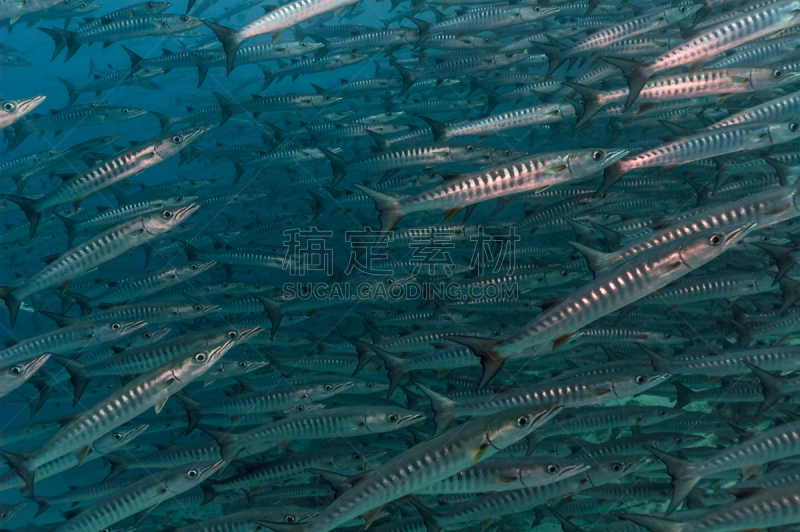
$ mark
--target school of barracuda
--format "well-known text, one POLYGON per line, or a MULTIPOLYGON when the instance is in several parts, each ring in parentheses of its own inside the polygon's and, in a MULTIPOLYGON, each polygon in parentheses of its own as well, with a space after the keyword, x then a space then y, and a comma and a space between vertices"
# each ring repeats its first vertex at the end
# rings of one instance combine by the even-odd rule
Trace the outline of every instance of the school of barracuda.
POLYGON ((0 0, 0 121, 5 149, 0 161, 0 497, 0 530, 32 532, 324 532, 558 531, 651 532, 800 531, 800 264, 800 0, 297 0, 275 6, 256 0, 118 3, 89 0, 0 0))

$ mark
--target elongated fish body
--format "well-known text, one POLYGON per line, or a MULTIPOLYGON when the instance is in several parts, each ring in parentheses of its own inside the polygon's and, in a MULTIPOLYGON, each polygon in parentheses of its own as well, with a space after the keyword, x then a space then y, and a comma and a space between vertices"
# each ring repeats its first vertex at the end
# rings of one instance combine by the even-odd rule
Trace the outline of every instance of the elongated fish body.
POLYGON ((67 284, 73 279, 102 264, 169 231, 194 213, 198 208, 196 204, 191 204, 173 212, 168 210, 140 218, 120 225, 106 231, 65 253, 52 262, 32 277, 21 287, 12 289, 5 288, 0 293, 11 311, 13 324, 22 299, 52 286, 67 284))
POLYGON ((654 74, 683 65, 694 64, 701 64, 712 57, 750 41, 772 34, 800 23, 800 2, 796 0, 771 0, 756 5, 714 27, 709 28, 655 59, 650 63, 643 65, 630 61, 613 59, 612 64, 620 67, 627 78, 631 90, 626 102, 626 110, 633 104, 646 81, 654 74))
POLYGON ((762 148, 792 141, 800 136, 800 122, 788 122, 790 123, 742 125, 715 129, 680 138, 674 141, 623 160, 605 171, 603 184, 598 191, 603 192, 619 180, 621 176, 632 170, 653 167, 676 166, 693 161, 741 151, 762 148))
POLYGON ((0 367, 32 359, 47 353, 71 353, 92 348, 109 342, 116 341, 144 327, 146 323, 140 320, 130 322, 118 321, 107 322, 95 320, 61 328, 51 332, 25 339, 12 346, 0 351, 0 367))
POLYGON ((786 186, 768 190, 728 203, 710 206, 697 212, 684 215, 675 220, 665 228, 643 237, 609 254, 602 253, 577 243, 570 243, 577 249, 586 254, 590 269, 595 275, 607 271, 615 265, 627 260, 645 251, 650 250, 665 244, 670 244, 681 238, 712 228, 724 228, 736 224, 754 222, 760 227, 767 227, 800 216, 800 208, 797 186, 786 186))
POLYGON ((377 467, 360 482, 348 490, 332 504, 302 528, 303 532, 327 532, 357 516, 444 479, 490 456, 521 439, 550 419, 560 409, 556 407, 544 410, 524 407, 510 410, 492 420, 476 419, 414 447, 377 467))
POLYGON ((573 332, 603 316, 642 298, 710 261, 735 245, 755 227, 754 221, 723 229, 704 231, 677 241, 669 246, 642 255, 607 273, 573 292, 557 305, 545 311, 519 330, 499 339, 483 340, 466 337, 451 337, 450 339, 469 346, 481 357, 484 370, 481 386, 485 385, 507 357, 521 352, 530 347, 555 340, 554 349, 569 338, 573 332))
POLYGON ((491 199, 560 185, 584 179, 613 164, 627 154, 626 150, 583 149, 572 151, 564 151, 525 158, 453 179, 417 195, 400 198, 378 192, 360 185, 353 185, 373 199, 380 214, 381 232, 389 231, 403 217, 409 213, 434 209, 458 212, 461 208, 491 199))
POLYGON ((34 472, 39 466, 68 453, 85 447, 104 434, 129 421, 151 407, 157 406, 159 411, 170 395, 179 391, 200 375, 206 371, 234 345, 235 341, 231 340, 226 343, 209 350, 191 355, 179 360, 169 362, 133 380, 81 414, 74 420, 65 426, 35 452, 27 456, 11 456, 8 452, 3 453, 12 463, 14 468, 25 481, 29 489, 33 490, 34 472))
POLYGON ((226 463, 222 460, 214 462, 203 462, 196 464, 188 464, 153 474, 120 489, 96 502, 58 528, 58 532, 93 532, 100 531, 128 517, 178 495, 198 485, 220 469, 226 463))

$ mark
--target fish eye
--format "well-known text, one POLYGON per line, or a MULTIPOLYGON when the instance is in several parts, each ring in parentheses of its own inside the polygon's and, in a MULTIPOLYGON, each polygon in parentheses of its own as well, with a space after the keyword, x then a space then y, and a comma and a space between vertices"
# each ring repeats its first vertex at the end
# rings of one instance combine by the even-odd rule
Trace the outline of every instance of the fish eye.
POLYGON ((113 435, 114 439, 119 440, 123 439, 122 438, 122 434, 120 433, 114 433, 113 435))
POLYGON ((553 474, 554 474, 558 473, 559 469, 559 467, 558 466, 554 464, 550 464, 547 468, 548 473, 553 474))
POLYGON ((601 150, 597 150, 593 152, 592 156, 594 160, 598 161, 602 161, 605 157, 605 153, 601 150))
POLYGON ((353 459, 357 460, 361 460, 362 457, 360 453, 356 453, 353 455, 353 459))
POLYGON ((682 14, 683 13, 686 11, 686 8, 684 7, 680 7, 679 10, 682 14))
POLYGON ((307 45, 307 43, 303 41, 303 42, 300 43, 301 48, 302 47, 306 47, 307 45))
POLYGON ((198 182, 194 180, 190 181, 191 186, 192 185, 196 185, 194 186, 198 185, 198 182))
POLYGON ((390 111, 385 113, 385 116, 389 117, 393 116, 393 113, 390 111))
POLYGON ((324 388, 326 391, 330 391, 332 390, 332 386, 329 384, 328 384, 324 386, 324 388))
POLYGON ((358 56, 359 55, 355 52, 354 52, 350 54, 352 58, 357 58, 358 56))
POLYGON ((122 111, 123 114, 129 114, 129 109, 125 108, 123 108, 122 111))
POLYGON ((300 413, 301 412, 305 410, 305 407, 302 405, 301 405, 297 407, 297 409, 300 413))
POLYGON ((188 16, 186 15, 182 15, 181 18, 181 20, 185 22, 189 20, 188 16))
POLYGON ((466 148, 467 151, 469 152, 473 152, 475 148, 471 145, 468 145, 466 148))
POLYGON ((172 211, 167 210, 163 212, 162 215, 165 219, 169 219, 172 218, 173 215, 172 211))
POLYGON ((611 470, 615 472, 618 472, 622 470, 623 469, 622 464, 618 463, 613 463, 611 466, 611 470))
POLYGON ((777 69, 772 72, 774 78, 779 78, 783 77, 783 73, 782 70, 778 69, 777 69))
POLYGON ((519 427, 523 427, 527 426, 530 422, 530 418, 527 416, 520 416, 517 420, 517 424, 519 427))
POLYGON ((561 273, 562 278, 564 278, 568 277, 569 273, 568 271, 564 270, 561 273))
POLYGON ((172 137, 172 141, 176 144, 180 144, 182 141, 183 140, 181 136, 177 135, 176 135, 172 137))
POLYGON ((503 151, 505 156, 510 156, 511 154, 511 150, 507 149, 503 151))
POLYGON ((119 330, 121 328, 121 324, 117 323, 113 323, 111 326, 111 329, 115 331, 119 330))
POLYGON ((15 366, 11 368, 10 371, 12 374, 17 375, 21 373, 22 371, 22 370, 19 366, 15 366))
POLYGON ((236 339, 238 336, 238 335, 237 331, 233 331, 233 330, 228 332, 228 336, 232 339, 236 339))
POLYGON ((797 123, 791 123, 789 126, 790 131, 795 132, 797 131, 799 126, 798 125, 797 123))
POLYGON ((248 364, 244 361, 240 361, 238 365, 242 368, 246 368, 248 364))
POLYGON ((197 268, 199 267, 195 264, 192 264, 190 267, 190 269, 195 270, 199 269, 197 268))
POLYGON ((12 112, 16 109, 16 105, 15 104, 10 102, 6 102, 3 106, 3 109, 8 112, 12 112))
POLYGON ((374 384, 372 383, 368 383, 367 386, 369 388, 373 388, 374 386, 374 384))
POLYGON ((331 99, 329 95, 325 95, 324 97, 324 101, 325 100, 327 101, 331 99))
POLYGON ((637 377, 636 375, 635 381, 637 384, 642 385, 646 383, 648 381, 647 380, 646 376, 642 375, 638 375, 637 377))
POLYGON ((513 56, 514 55, 510 52, 509 51, 506 55, 507 58, 512 58, 513 56))
POLYGON ((152 2, 148 2, 147 7, 152 9, 156 5, 152 2))
POLYGON ((387 418, 390 422, 396 422, 399 418, 397 414, 392 413, 388 415, 387 418))
POLYGON ((207 357, 205 353, 197 353, 194 358, 197 362, 201 362, 201 363, 206 361, 207 357))
POLYGON ((492 336, 499 336, 500 334, 500 332, 496 330, 495 330, 493 331, 492 332, 492 336))
POLYGON ((198 304, 193 307, 194 310, 199 312, 200 311, 201 311, 203 307, 202 306, 198 304))
POLYGON ((719 246, 722 242, 722 236, 718 234, 713 234, 709 239, 709 243, 714 246, 719 246))
POLYGON ((190 478, 195 478, 198 474, 199 473, 195 470, 190 470, 189 472, 188 470, 187 476, 190 478))
POLYGON ((679 444, 683 443, 683 439, 682 437, 678 437, 675 439, 675 443, 679 444))
POLYGON ((144 338, 146 339, 150 339, 152 337, 152 333, 148 332, 145 332, 144 334, 144 338))
POLYGON ((542 9, 538 6, 534 7, 533 11, 536 12, 540 12, 541 10, 542 9))
POLYGON ((293 515, 289 515, 285 516, 285 522, 289 523, 293 523, 296 521, 296 517, 293 515))
POLYGON ((490 38, 486 37, 488 38, 484 38, 484 42, 487 43, 489 43, 491 41, 490 38))

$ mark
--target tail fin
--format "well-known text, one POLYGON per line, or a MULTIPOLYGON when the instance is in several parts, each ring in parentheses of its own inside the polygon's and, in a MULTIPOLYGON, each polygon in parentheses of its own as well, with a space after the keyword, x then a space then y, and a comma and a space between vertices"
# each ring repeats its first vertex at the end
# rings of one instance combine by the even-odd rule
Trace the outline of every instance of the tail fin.
POLYGON ((619 68, 622 72, 628 83, 629 93, 623 112, 626 112, 633 105, 642 89, 647 82, 650 76, 644 73, 645 64, 635 61, 626 59, 611 57, 605 57, 604 60, 608 63, 619 68))
POLYGON ((671 501, 664 515, 670 515, 680 504, 694 487, 701 479, 692 475, 692 471, 693 465, 687 461, 653 447, 647 446, 645 447, 666 465, 668 473, 672 479, 673 492, 671 501))
POLYGON ((201 482, 200 487, 203 493, 203 499, 201 503, 201 507, 213 501, 220 493, 215 489, 213 480, 209 479, 201 482))
POLYGON ((199 429, 215 439, 220 448, 220 453, 223 459, 228 462, 232 461, 243 449, 242 445, 237 441, 237 435, 201 426, 199 429))
POLYGON ((544 79, 549 79, 552 75, 565 61, 561 53, 561 48, 553 44, 546 44, 538 42, 532 42, 532 44, 538 48, 548 57, 549 67, 544 79))
POLYGON ((762 159, 775 169, 780 179, 780 184, 783 186, 794 184, 797 180, 798 174, 797 167, 791 166, 767 156, 762 156, 762 159))
POLYGON ((10 287, 0 286, 0 297, 5 303, 9 311, 11 327, 13 328, 22 302, 22 300, 17 298, 14 289, 10 287))
POLYGON ((284 315, 279 302, 261 295, 259 294, 253 294, 253 296, 263 304, 271 323, 271 331, 270 338, 274 339, 284 315))
POLYGON ((586 127, 595 114, 603 107, 599 102, 599 96, 601 92, 598 89, 581 84, 565 81, 565 84, 580 94, 583 104, 583 112, 574 128, 578 131, 586 127))
POLYGON ((261 90, 263 91, 276 79, 275 71, 258 63, 255 64, 261 69, 264 79, 261 90))
POLYGON ((63 223, 67 232, 68 238, 68 249, 71 249, 74 241, 77 235, 77 226, 78 222, 61 214, 54 212, 54 216, 63 223))
POLYGON ((400 204, 400 198, 381 192, 377 191, 361 185, 355 184, 353 186, 372 199, 379 213, 380 229, 381 234, 376 241, 376 244, 380 243, 387 235, 405 215, 400 204))
POLYGON ((63 83, 67 91, 69 99, 68 106, 71 106, 76 101, 80 94, 76 85, 60 77, 56 78, 63 83))
POLYGON ((785 395, 780 391, 781 382, 781 378, 777 377, 746 361, 742 361, 758 378, 761 383, 765 400, 760 410, 762 411, 773 406, 783 399, 785 395))
POLYGON ((77 404, 89 383, 92 377, 87 377, 85 373, 85 365, 76 361, 70 359, 54 353, 51 358, 63 366, 69 375, 74 388, 74 394, 73 407, 77 404))
POLYGON ((398 97, 404 95, 411 87, 417 80, 415 73, 392 60, 390 60, 391 66, 398 70, 402 78, 403 82, 401 91, 398 93, 398 97))
POLYGON ((76 39, 77 33, 68 30, 55 28, 38 28, 42 31, 49 35, 54 39, 56 48, 52 57, 51 60, 55 58, 66 45, 67 49, 67 53, 65 58, 65 62, 69 60, 77 51, 81 45, 76 39))
POLYGON ((160 113, 150 111, 150 114, 156 117, 159 121, 161 128, 161 133, 162 135, 166 133, 172 127, 173 123, 172 119, 160 113))
POLYGON ((420 115, 419 119, 420 118, 428 124, 431 128, 433 133, 435 143, 443 143, 448 141, 449 139, 446 125, 442 123, 426 117, 420 115))
POLYGON ((227 61, 227 76, 231 73, 234 68, 234 60, 242 41, 237 31, 233 29, 214 23, 206 19, 201 19, 202 22, 214 32, 221 43, 225 52, 227 61))
POLYGON ((606 271, 609 267, 609 259, 610 253, 606 253, 584 245, 576 242, 569 242, 567 243, 584 256, 587 261, 589 269, 591 270, 595 278, 606 271))
POLYGON ((329 150, 324 148, 319 148, 329 160, 332 168, 334 178, 331 185, 332 188, 339 184, 347 174, 347 170, 346 168, 347 162, 345 159, 329 150))
POLYGON ((224 125, 228 119, 232 117, 234 113, 233 109, 234 103, 223 96, 217 92, 212 92, 217 98, 220 106, 222 110, 222 115, 221 120, 219 126, 224 125))
POLYGON ((383 360, 385 366, 388 371, 388 376, 390 383, 387 393, 386 400, 388 401, 406 374, 404 360, 380 348, 373 346, 372 348, 377 355, 383 360))
POLYGON ((81 315, 84 316, 91 314, 92 308, 87 297, 82 294, 76 293, 77 292, 66 291, 65 294, 74 301, 78 304, 81 310, 81 315))
POLYGON ((448 336, 447 339, 468 347, 479 357, 483 368, 483 373, 479 384, 478 389, 483 389, 502 367, 508 357, 501 357, 495 350, 498 340, 487 338, 464 336, 448 336))
POLYGON ((17 204, 27 217, 30 223, 30 238, 34 237, 41 217, 41 213, 35 209, 35 201, 25 197, 5 194, 1 196, 3 198, 17 204))
POLYGON ((125 46, 121 45, 124 50, 128 55, 130 59, 131 63, 130 71, 132 73, 139 70, 141 62, 142 62, 143 58, 125 46))
POLYGON ((37 517, 46 511, 50 508, 52 504, 49 498, 45 497, 34 497, 33 500, 37 503, 38 507, 35 517, 37 517))
POLYGON ((606 168, 603 175, 603 181, 599 189, 595 194, 595 197, 604 193, 623 177, 627 172, 622 165, 620 161, 606 168))
POLYGON ((373 349, 372 345, 368 343, 358 339, 350 337, 343 337, 343 339, 351 343, 356 349, 358 356, 358 363, 352 375, 355 376, 364 368, 375 355, 376 353, 373 349))
POLYGON ((434 435, 440 434, 454 422, 455 418, 452 412, 452 408, 456 403, 450 399, 437 393, 429 388, 419 383, 416 383, 417 388, 425 394, 429 398, 434 415, 435 430, 434 435))
POLYGON ((23 480, 32 498, 34 498, 34 470, 29 469, 27 465, 25 456, 2 450, 0 450, 0 455, 5 459, 7 463, 23 480))

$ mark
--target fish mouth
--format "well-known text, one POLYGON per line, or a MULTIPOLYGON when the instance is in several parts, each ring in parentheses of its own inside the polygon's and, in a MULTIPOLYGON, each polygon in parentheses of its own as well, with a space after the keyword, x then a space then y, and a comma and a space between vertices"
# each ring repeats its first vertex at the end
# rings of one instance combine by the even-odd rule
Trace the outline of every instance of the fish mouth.
POLYGON ((200 205, 196 203, 192 203, 182 207, 180 207, 174 211, 173 216, 175 226, 192 215, 196 211, 200 208, 200 205))
POLYGON ((187 144, 191 143, 204 134, 215 127, 214 123, 203 126, 199 126, 195 128, 184 136, 183 143, 187 144))
MULTIPOLYGON (((237 342, 245 341, 261 333, 266 328, 259 326, 254 326, 240 331, 236 341, 237 342)), ((218 311, 221 307, 217 306, 218 311)))
POLYGON ((620 160, 630 153, 630 150, 622 149, 608 149, 610 150, 605 150, 606 156, 603 162, 608 166, 612 165, 620 160))
POLYGON ((133 322, 123 325, 120 331, 122 335, 126 335, 136 331, 146 326, 148 323, 142 320, 138 320, 140 321, 133 322))
POLYGON ((195 467, 198 471, 197 478, 206 478, 221 468, 227 462, 223 459, 217 461, 206 466, 201 466, 195 467))
POLYGON ((132 430, 127 434, 127 439, 134 439, 146 431, 149 426, 148 424, 144 424, 132 430))
POLYGON ((749 222, 751 223, 744 224, 730 231, 730 233, 726 236, 724 244, 727 245, 736 240, 748 234, 752 229, 756 227, 757 222, 749 222))
POLYGON ((125 120, 129 120, 143 116, 148 113, 148 111, 139 109, 130 109, 127 115, 125 116, 125 120))
POLYGON ((16 114, 26 113, 31 111, 43 102, 47 97, 43 95, 40 95, 25 99, 18 100, 16 104, 16 114))
POLYGON ((425 417, 424 413, 415 413, 411 414, 402 415, 398 421, 398 425, 404 425, 411 424, 424 419, 425 417))
POLYGON ((334 386, 332 390, 332 394, 340 393, 340 392, 351 388, 355 386, 355 383, 351 381, 347 382, 338 384, 334 386))
POLYGON ((201 263, 197 265, 197 272, 200 273, 205 271, 209 269, 218 264, 217 261, 209 261, 207 262, 201 263))

